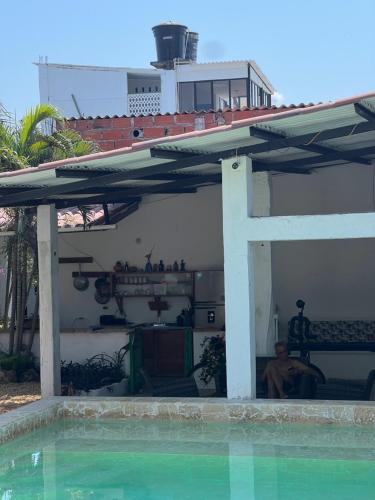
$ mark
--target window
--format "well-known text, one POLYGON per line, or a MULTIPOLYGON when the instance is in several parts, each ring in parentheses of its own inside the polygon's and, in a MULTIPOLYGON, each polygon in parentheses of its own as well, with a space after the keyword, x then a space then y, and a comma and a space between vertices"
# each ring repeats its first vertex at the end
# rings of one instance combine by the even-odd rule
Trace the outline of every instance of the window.
POLYGON ((219 80, 217 81, 213 81, 213 105, 214 103, 213 110, 222 110, 230 106, 229 100, 230 102, 229 93, 229 80, 219 80))
POLYGON ((259 93, 255 84, 246 78, 228 80, 228 79, 221 80, 186 82, 182 82, 178 84, 179 103, 179 112, 218 110, 222 110, 230 107, 237 108, 245 107, 250 105, 249 96, 249 92, 252 100, 251 105, 256 105, 254 100, 259 100, 259 93))
POLYGON ((192 82, 179 83, 179 112, 190 111, 194 111, 194 83, 192 82))
POLYGON ((198 111, 205 110, 209 110, 213 108, 212 104, 211 93, 211 81, 205 82, 196 82, 195 87, 195 94, 196 104, 195 109, 198 111))
POLYGON ((231 107, 235 108, 239 108, 247 106, 247 79, 239 79, 237 80, 231 80, 231 107))

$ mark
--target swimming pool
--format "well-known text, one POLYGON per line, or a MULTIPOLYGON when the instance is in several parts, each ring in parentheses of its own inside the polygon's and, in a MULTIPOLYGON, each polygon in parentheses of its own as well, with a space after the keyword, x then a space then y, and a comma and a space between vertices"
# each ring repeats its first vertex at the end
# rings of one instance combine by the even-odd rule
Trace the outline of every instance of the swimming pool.
POLYGON ((240 422, 224 423, 193 421, 122 419, 79 419, 62 418, 0 446, 0 498, 4 500, 19 499, 118 499, 183 500, 188 499, 277 500, 292 499, 375 499, 375 429, 371 426, 355 426, 259 423, 240 422))

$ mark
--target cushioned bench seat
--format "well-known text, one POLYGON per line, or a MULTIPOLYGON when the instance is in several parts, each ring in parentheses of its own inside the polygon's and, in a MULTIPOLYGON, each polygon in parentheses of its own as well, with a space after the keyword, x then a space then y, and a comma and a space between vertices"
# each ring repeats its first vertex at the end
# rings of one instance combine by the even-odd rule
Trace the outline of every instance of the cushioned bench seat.
MULTIPOLYGON (((339 320, 337 321, 311 321, 309 329, 309 338, 305 338, 303 344, 304 350, 317 351, 321 350, 328 351, 375 351, 375 321, 355 320, 339 320)), ((293 332, 289 331, 288 342, 290 350, 299 350, 300 344, 298 333, 298 325, 296 324, 293 332)))

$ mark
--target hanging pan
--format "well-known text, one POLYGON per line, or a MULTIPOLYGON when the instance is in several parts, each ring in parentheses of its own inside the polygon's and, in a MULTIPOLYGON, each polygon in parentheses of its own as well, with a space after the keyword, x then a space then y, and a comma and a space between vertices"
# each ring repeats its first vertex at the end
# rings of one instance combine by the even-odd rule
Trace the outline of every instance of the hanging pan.
POLYGON ((78 290, 79 291, 85 291, 89 286, 89 279, 81 274, 81 264, 79 264, 79 274, 78 276, 74 278, 73 283, 74 288, 78 290))
POLYGON ((102 294, 98 291, 97 290, 94 297, 96 302, 103 305, 108 303, 109 302, 111 297, 110 296, 109 294, 102 294))

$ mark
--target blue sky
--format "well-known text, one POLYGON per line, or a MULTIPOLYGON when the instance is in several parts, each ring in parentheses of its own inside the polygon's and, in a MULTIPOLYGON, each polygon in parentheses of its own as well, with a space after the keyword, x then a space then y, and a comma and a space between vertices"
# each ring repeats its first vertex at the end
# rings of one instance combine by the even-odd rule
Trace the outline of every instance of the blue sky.
POLYGON ((31 63, 41 56, 48 56, 48 62, 97 65, 147 67, 150 60, 155 60, 155 46, 151 27, 165 20, 179 21, 200 34, 198 57, 200 61, 255 59, 260 67, 283 97, 285 103, 314 102, 331 100, 375 89, 375 0, 269 0, 264 2, 245 0, 227 2, 190 0, 185 2, 174 0, 141 1, 117 0, 65 0, 58 2, 42 0, 3 0, 1 7, 1 21, 2 41, 0 45, 1 76, 0 81, 0 100, 10 112, 16 112, 19 118, 29 107, 38 103, 39 97, 37 68, 31 63))

